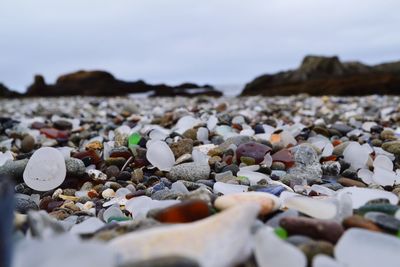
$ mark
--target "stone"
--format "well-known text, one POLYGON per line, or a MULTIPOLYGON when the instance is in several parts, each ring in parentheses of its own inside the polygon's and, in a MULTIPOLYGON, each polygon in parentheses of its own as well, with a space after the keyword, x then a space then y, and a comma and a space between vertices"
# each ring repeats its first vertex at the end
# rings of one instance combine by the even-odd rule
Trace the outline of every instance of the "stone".
POLYGON ((381 232, 381 229, 375 224, 369 220, 359 215, 352 215, 352 216, 345 218, 342 223, 343 225, 346 229, 355 227, 356 228, 361 228, 366 229, 372 231, 381 232))
POLYGON ((136 262, 174 255, 192 259, 196 261, 200 266, 207 267, 226 267, 233 266, 242 262, 250 256, 251 250, 250 242, 251 238, 250 230, 259 212, 259 205, 243 205, 234 207, 218 214, 196 222, 178 225, 164 226, 138 232, 129 233, 111 240, 108 244, 109 247, 120 254, 122 263, 127 262, 136 262), (232 242, 232 236, 235 236, 235 242, 232 242), (231 220, 234 216, 235 220, 231 220))
POLYGON ((319 162, 318 156, 314 148, 308 144, 300 144, 302 145, 295 146, 293 149, 293 158, 297 165, 298 164, 307 165, 311 165, 319 162))
POLYGON ((75 158, 70 158, 66 160, 65 159, 66 173, 67 177, 81 177, 85 174, 86 170, 85 166, 82 160, 75 158))
POLYGON ((395 234, 399 232, 400 230, 400 220, 399 220, 394 217, 384 213, 378 212, 367 212, 364 216, 364 218, 371 221, 376 224, 376 225, 382 229, 386 230, 388 232, 395 234))
POLYGON ((349 178, 342 177, 338 179, 337 182, 343 186, 348 187, 354 187, 352 186, 358 187, 365 188, 366 186, 363 182, 359 181, 349 178))
POLYGON ((172 167, 169 174, 172 180, 176 181, 179 180, 185 180, 190 181, 205 180, 209 178, 210 172, 210 167, 209 165, 205 163, 190 162, 188 163, 183 163, 172 167))
POLYGON ((222 210, 230 208, 234 206, 240 205, 243 203, 256 203, 261 206, 260 215, 267 215, 275 210, 280 207, 280 203, 279 199, 275 196, 271 194, 260 192, 244 192, 242 193, 238 193, 225 195, 219 197, 215 200, 214 205, 217 209, 222 210))
POLYGON ((284 241, 277 237, 271 229, 267 227, 263 227, 256 233, 255 238, 255 247, 254 252, 255 256, 258 266, 263 267, 284 267, 288 266, 297 267, 307 267, 307 261, 305 255, 297 248, 289 243, 284 241))
POLYGON ((38 210, 39 208, 38 206, 32 199, 23 197, 18 197, 18 194, 15 198, 15 208, 14 206, 15 211, 20 213, 25 214, 30 210, 38 210))
POLYGON ((335 258, 346 266, 351 267, 357 267, 361 266, 366 267, 374 267, 378 266, 393 267, 397 267, 400 260, 400 255, 398 252, 400 249, 400 239, 396 237, 385 234, 379 233, 357 228, 353 228, 346 231, 340 239, 337 244, 334 251, 335 258))
POLYGON ((186 139, 178 140, 180 141, 170 144, 170 147, 175 157, 175 159, 177 159, 185 154, 191 154, 193 149, 193 140, 191 139, 186 139))
POLYGON ((264 160, 264 158, 265 154, 272 150, 271 149, 271 148, 267 146, 260 143, 252 142, 250 142, 246 143, 240 144, 236 150, 236 158, 239 163, 241 162, 241 157, 246 157, 254 159, 256 164, 258 164, 264 160))
POLYGON ((42 147, 36 151, 29 160, 24 171, 23 176, 24 182, 31 188, 38 191, 47 191, 55 188, 62 184, 66 176, 66 168, 65 161, 63 156, 57 149, 49 147, 42 147))
POLYGON ((394 154, 398 156, 400 155, 400 141, 391 141, 389 142, 384 142, 381 147, 386 151, 390 153, 394 154))
POLYGON ((310 237, 314 239, 319 239, 328 241, 332 243, 336 243, 344 231, 343 227, 341 225, 334 221, 315 219, 303 217, 285 217, 280 220, 280 226, 287 230, 290 235, 305 235, 310 237))
POLYGON ((21 160, 9 160, 5 162, 1 167, 0 165, 0 175, 12 178, 15 180, 20 180, 23 176, 24 171, 28 163, 28 159, 23 159, 21 160))
MULTIPOLYGON (((276 163, 281 163, 285 164, 285 168, 286 166, 288 167, 292 166, 294 163, 294 158, 290 150, 286 149, 282 149, 273 154, 272 157, 273 163, 275 163, 275 168, 277 167, 276 163)), ((282 169, 282 167, 279 168, 282 169)), ((283 170, 285 169, 284 167, 283 170)))
POLYGON ((296 210, 314 218, 321 219, 333 219, 336 215, 338 213, 337 206, 332 202, 305 197, 298 195, 300 196, 295 196, 289 197, 284 200, 283 205, 288 208, 296 210))
POLYGON ((154 213, 152 217, 158 221, 165 223, 187 223, 192 222, 206 218, 210 215, 210 211, 207 202, 200 200, 188 200, 168 207, 160 210, 158 210, 154 213))
POLYGON ((153 141, 148 147, 146 155, 147 160, 154 166, 161 170, 162 171, 170 171, 173 166, 175 162, 175 158, 173 153, 169 146, 164 142, 162 141, 153 141))
POLYGON ((35 146, 35 140, 31 135, 27 135, 22 139, 21 144, 21 151, 25 153, 27 153, 33 150, 35 146))

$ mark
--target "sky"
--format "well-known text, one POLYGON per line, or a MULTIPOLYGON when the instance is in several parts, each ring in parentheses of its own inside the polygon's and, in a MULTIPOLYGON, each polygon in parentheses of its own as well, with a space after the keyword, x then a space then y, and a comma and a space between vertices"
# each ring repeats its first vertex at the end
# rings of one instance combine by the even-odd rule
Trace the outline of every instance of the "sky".
POLYGON ((59 75, 81 69, 89 70, 98 69, 110 71, 118 78, 131 81, 141 79, 151 83, 165 82, 172 85, 187 81, 199 83, 222 84, 243 84, 264 73, 272 73, 297 67, 306 54, 337 55, 343 60, 358 60, 370 64, 400 60, 400 1, 396 0, 198 0, 36 0, 0 0, 0 81, 10 88, 23 92, 32 81, 34 73, 44 75, 47 82, 52 83, 59 75))

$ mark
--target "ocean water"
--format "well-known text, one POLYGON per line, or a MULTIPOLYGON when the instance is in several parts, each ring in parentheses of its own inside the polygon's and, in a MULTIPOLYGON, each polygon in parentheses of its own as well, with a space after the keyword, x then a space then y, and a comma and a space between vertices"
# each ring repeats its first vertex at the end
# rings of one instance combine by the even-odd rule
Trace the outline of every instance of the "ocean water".
POLYGON ((223 92, 224 96, 228 96, 230 97, 237 96, 241 93, 245 86, 245 84, 227 84, 225 85, 214 85, 215 88, 223 92))

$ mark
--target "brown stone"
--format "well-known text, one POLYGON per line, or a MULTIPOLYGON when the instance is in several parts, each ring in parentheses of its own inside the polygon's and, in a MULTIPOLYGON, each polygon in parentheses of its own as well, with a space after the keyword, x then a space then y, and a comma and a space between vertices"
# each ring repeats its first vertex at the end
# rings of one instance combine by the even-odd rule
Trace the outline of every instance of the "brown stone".
POLYGON ((304 217, 285 217, 280 220, 280 226, 286 229, 289 235, 303 235, 308 236, 314 239, 326 240, 332 243, 336 243, 344 231, 343 227, 338 223, 334 221, 322 220, 304 217))
POLYGON ((344 227, 346 229, 354 227, 358 228, 362 228, 367 229, 371 231, 375 231, 380 232, 382 231, 379 227, 372 222, 359 215, 354 215, 344 219, 342 223, 344 227))
POLYGON ((359 187, 366 187, 366 186, 363 182, 348 178, 342 177, 338 179, 337 182, 343 186, 348 187, 354 186, 359 187))

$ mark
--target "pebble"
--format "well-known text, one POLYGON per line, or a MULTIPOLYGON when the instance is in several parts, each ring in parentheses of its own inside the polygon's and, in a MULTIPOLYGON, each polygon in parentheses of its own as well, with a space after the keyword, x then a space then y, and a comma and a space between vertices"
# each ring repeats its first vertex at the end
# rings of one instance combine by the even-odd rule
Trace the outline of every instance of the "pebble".
POLYGON ((280 226, 287 230, 290 235, 296 234, 297 235, 305 235, 315 239, 319 239, 328 241, 332 243, 336 243, 344 231, 343 227, 339 224, 337 222, 326 220, 315 219, 303 217, 285 217, 280 220, 280 226))
POLYGON ((25 153, 31 152, 34 149, 35 145, 35 140, 31 135, 27 135, 22 139, 21 144, 21 151, 25 153))
POLYGON ((377 225, 362 216, 358 215, 352 215, 352 216, 345 218, 342 223, 343 225, 346 229, 354 227, 359 228, 363 228, 372 231, 380 232, 381 230, 377 225))
POLYGON ((254 159, 255 163, 258 164, 264 160, 264 157, 267 152, 271 151, 271 148, 265 145, 259 143, 253 142, 250 142, 246 143, 240 144, 236 150, 236 154, 237 160, 240 163, 243 157, 246 157, 254 159))
POLYGON ((210 166, 207 164, 194 162, 191 162, 187 163, 183 163, 172 167, 169 174, 172 180, 177 181, 175 180, 180 180, 193 181, 193 182, 204 179, 208 179, 210 174, 210 166))

